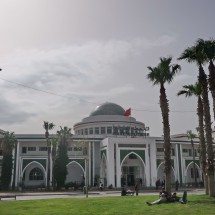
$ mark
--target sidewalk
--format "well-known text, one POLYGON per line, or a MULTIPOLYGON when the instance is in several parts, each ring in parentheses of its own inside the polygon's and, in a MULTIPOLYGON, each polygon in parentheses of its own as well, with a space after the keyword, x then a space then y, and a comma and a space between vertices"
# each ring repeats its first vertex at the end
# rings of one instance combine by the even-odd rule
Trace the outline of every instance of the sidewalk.
MULTIPOLYGON (((60 195, 87 195, 83 192, 79 190, 77 191, 71 191, 73 190, 69 191, 39 191, 41 192, 35 191, 24 191, 22 192, 18 191, 14 191, 6 192, 4 191, 0 192, 1 197, 2 196, 7 195, 26 196, 41 196, 60 195)), ((105 189, 104 191, 94 190, 90 190, 88 191, 88 195, 102 195, 121 194, 121 190, 117 189, 105 189)), ((191 188, 183 187, 176 191, 178 193, 182 193, 186 190, 189 193, 194 193, 192 194, 205 192, 205 189, 203 188, 191 188)), ((151 195, 155 194, 157 195, 160 191, 161 190, 151 189, 147 188, 149 189, 142 189, 139 191, 139 195, 151 195)), ((172 192, 175 192, 175 189, 172 189, 172 192)))

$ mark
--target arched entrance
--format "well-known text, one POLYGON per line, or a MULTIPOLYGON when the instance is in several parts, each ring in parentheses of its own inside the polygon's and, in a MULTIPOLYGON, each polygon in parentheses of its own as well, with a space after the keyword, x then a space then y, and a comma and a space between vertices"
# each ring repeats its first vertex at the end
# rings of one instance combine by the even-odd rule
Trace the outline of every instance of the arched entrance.
MULTIPOLYGON (((165 175, 164 171, 165 165, 164 167, 164 162, 163 162, 158 166, 157 171, 157 180, 161 180, 159 181, 161 182, 165 180, 165 175)), ((175 175, 173 167, 171 165, 171 183, 175 183, 175 175)))
POLYGON ((78 162, 74 161, 70 162, 67 166, 67 170, 68 174, 67 173, 65 184, 66 182, 66 184, 71 182, 77 184, 77 185, 81 185, 85 183, 85 173, 84 169, 78 162))
POLYGON ((195 174, 194 171, 194 163, 193 161, 189 163, 187 167, 185 175, 186 175, 186 183, 189 184, 194 184, 195 182, 195 177, 196 175, 196 179, 197 183, 202 182, 200 167, 195 163, 195 174))
POLYGON ((129 153, 124 159, 121 164, 121 186, 134 186, 136 180, 138 179, 140 182, 140 183, 142 186, 146 184, 145 175, 145 166, 143 161, 141 157, 137 154, 133 152, 131 153, 129 153))

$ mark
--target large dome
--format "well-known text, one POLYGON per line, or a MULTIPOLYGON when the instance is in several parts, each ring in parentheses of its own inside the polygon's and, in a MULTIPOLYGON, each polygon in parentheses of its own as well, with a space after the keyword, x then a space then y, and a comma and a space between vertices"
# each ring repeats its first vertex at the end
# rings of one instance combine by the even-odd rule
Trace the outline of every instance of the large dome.
POLYGON ((120 106, 114 103, 111 103, 107 102, 97 107, 90 115, 90 116, 105 115, 124 115, 125 110, 120 106))

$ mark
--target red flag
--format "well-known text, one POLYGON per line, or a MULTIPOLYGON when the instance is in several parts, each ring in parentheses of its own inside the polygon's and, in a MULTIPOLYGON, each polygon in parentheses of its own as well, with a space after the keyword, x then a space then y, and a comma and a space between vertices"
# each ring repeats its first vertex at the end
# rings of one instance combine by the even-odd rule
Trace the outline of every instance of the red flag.
POLYGON ((124 116, 130 116, 131 114, 131 108, 127 109, 124 113, 124 116))

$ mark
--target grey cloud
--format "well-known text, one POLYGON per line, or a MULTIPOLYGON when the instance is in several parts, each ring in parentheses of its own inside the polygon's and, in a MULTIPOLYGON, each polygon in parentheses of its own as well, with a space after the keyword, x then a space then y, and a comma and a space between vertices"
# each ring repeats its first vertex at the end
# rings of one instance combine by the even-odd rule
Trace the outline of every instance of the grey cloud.
POLYGON ((0 98, 0 124, 3 125, 13 124, 22 123, 26 121, 30 118, 36 115, 35 113, 29 113, 26 111, 21 110, 21 109, 14 104, 10 102, 6 99, 2 98, 0 98))

